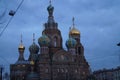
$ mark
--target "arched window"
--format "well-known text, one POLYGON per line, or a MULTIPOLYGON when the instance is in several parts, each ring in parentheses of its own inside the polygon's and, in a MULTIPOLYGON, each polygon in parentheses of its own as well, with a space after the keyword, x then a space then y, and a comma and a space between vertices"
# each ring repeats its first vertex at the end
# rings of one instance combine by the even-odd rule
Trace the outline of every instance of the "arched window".
POLYGON ((57 47, 57 37, 54 37, 54 47, 57 47))
POLYGON ((81 54, 81 47, 79 45, 78 50, 78 54, 81 54))

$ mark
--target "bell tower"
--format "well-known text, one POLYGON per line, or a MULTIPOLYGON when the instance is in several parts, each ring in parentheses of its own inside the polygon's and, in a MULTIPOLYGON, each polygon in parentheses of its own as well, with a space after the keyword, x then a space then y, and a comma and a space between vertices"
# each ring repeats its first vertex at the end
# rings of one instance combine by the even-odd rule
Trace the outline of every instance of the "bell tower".
POLYGON ((48 20, 44 25, 45 29, 43 30, 42 34, 44 34, 48 36, 50 40, 50 46, 49 44, 50 49, 53 49, 50 51, 54 51, 54 52, 60 49, 62 49, 62 38, 60 30, 58 28, 58 23, 55 22, 53 14, 54 10, 54 8, 51 3, 51 0, 50 3, 48 7, 47 8, 48 13, 49 17, 48 15, 48 20))

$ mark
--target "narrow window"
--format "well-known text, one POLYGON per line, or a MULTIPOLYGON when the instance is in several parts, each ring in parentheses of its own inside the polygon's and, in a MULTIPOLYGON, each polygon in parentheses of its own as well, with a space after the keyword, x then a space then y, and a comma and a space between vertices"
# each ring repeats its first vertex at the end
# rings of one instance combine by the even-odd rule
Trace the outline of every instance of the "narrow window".
POLYGON ((81 47, 78 47, 78 54, 81 54, 81 47))
POLYGON ((58 46, 57 45, 57 37, 54 37, 54 47, 58 46))

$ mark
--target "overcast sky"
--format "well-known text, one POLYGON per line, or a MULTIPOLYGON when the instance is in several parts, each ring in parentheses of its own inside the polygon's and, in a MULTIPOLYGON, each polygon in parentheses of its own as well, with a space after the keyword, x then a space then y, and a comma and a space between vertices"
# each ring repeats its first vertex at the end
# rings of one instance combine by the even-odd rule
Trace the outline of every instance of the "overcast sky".
MULTIPOLYGON (((52 4, 54 7, 54 16, 55 20, 58 24, 62 34, 63 40, 63 45, 65 48, 65 41, 66 41, 68 37, 69 27, 71 27, 72 23, 72 18, 74 15, 75 19, 75 24, 76 28, 80 30, 81 34, 81 42, 83 45, 85 49, 85 56, 90 65, 92 69, 92 70, 96 70, 104 68, 114 68, 120 65, 120 48, 116 44, 120 42, 120 0, 52 0, 52 4)), ((9 64, 14 63, 17 61, 19 53, 18 52, 18 48, 20 41, 20 36, 22 33, 23 37, 23 42, 26 48, 25 53, 24 52, 25 59, 28 59, 29 53, 28 49, 29 47, 32 43, 32 34, 35 33, 36 41, 37 45, 38 43, 38 39, 41 35, 41 33, 43 29, 43 25, 46 21, 47 23, 48 13, 46 9, 49 4, 49 0, 25 0, 22 5, 18 10, 17 12, 10 23, 7 28, 4 32, 2 36, 0 36, 0 64, 3 64, 7 69, 9 65, 9 64)), ((10 10, 16 10, 18 6, 22 0, 0 0, 0 32, 4 28, 8 21, 11 17, 8 14, 10 10), (4 16, 3 13, 7 13, 4 16)))

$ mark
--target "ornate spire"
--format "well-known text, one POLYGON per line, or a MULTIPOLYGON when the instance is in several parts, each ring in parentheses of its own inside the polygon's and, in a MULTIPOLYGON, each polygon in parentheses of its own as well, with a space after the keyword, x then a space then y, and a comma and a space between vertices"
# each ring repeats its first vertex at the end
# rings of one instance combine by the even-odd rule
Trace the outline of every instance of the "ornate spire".
POLYGON ((51 16, 52 18, 53 14, 54 8, 51 3, 51 0, 50 0, 49 4, 50 2, 50 4, 47 9, 49 14, 49 16, 51 16))
POLYGON ((23 48, 24 47, 22 39, 22 33, 21 35, 20 44, 19 48, 23 48))
POLYGON ((74 16, 72 20, 73 26, 74 28, 75 26, 75 22, 74 24, 75 19, 74 16))
POLYGON ((35 33, 33 33, 33 43, 35 43, 35 33))
POLYGON ((19 41, 21 41, 19 46, 19 50, 24 50, 25 48, 23 44, 22 37, 22 33, 21 36, 21 40, 19 41))
POLYGON ((23 44, 22 38, 22 34, 21 37, 21 42, 18 48, 19 52, 19 57, 18 61, 20 61, 25 60, 23 55, 25 48, 23 44))
POLYGON ((21 35, 21 44, 22 42, 22 33, 21 35))

